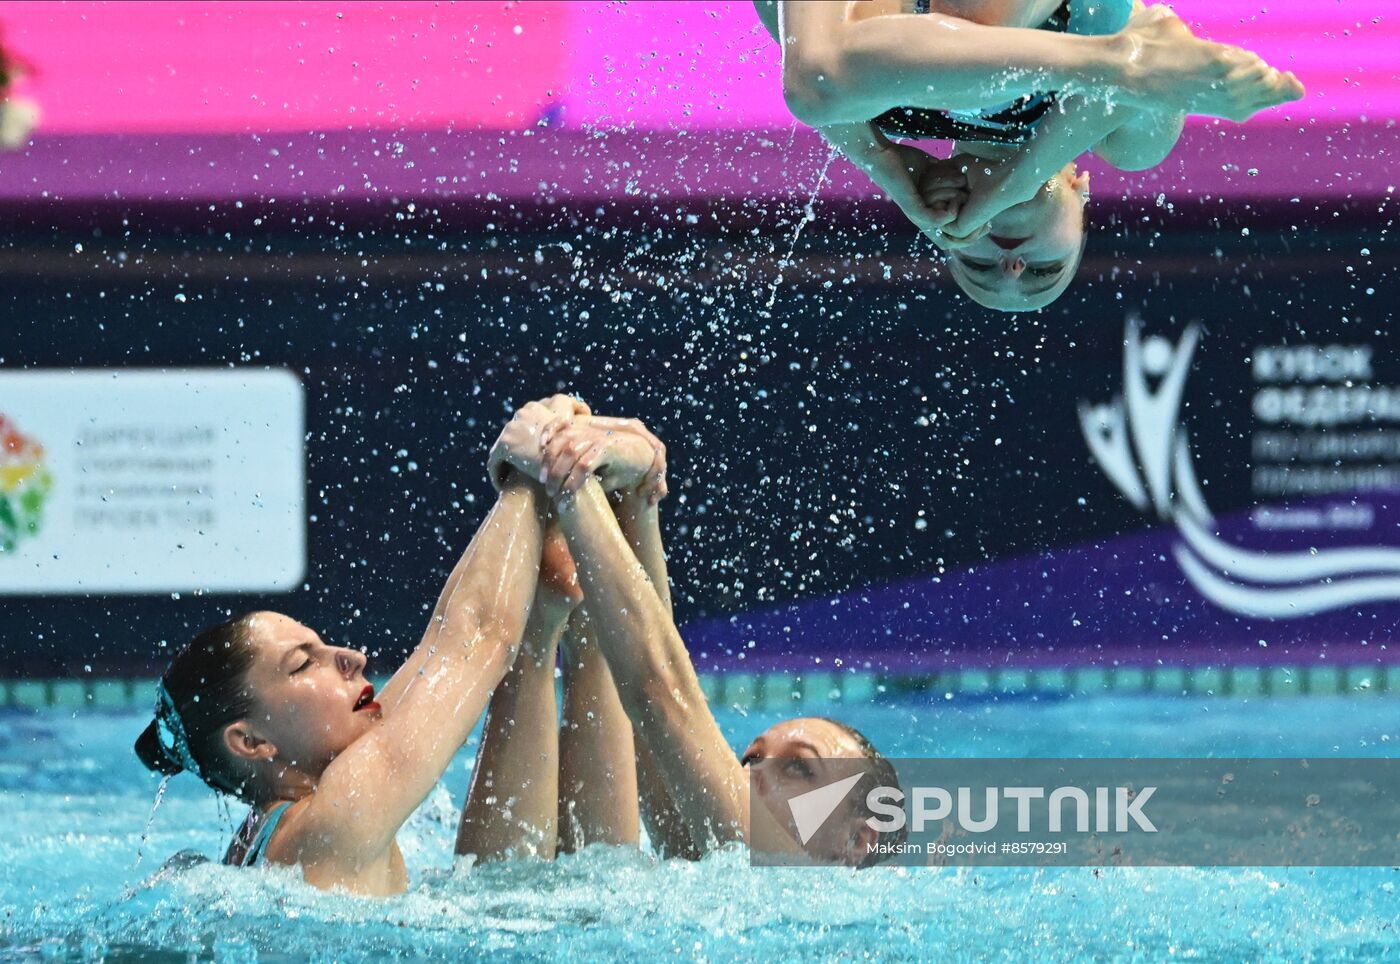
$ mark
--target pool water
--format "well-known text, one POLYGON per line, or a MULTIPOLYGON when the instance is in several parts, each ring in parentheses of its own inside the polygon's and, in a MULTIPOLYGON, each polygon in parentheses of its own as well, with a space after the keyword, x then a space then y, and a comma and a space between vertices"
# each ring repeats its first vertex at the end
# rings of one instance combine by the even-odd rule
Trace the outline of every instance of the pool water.
MULTIPOLYGON (((673 955, 688 959, 976 959, 1031 956, 1042 959, 1278 959, 1400 957, 1398 869, 880 869, 750 868, 745 853, 732 849, 697 863, 656 860, 646 853, 598 848, 551 863, 453 867, 450 845, 475 746, 469 743, 445 780, 399 836, 414 879, 409 894, 386 900, 315 892, 284 867, 245 872, 205 863, 180 872, 156 873, 166 856, 188 847, 219 856, 243 808, 227 809, 191 777, 174 779, 142 839, 159 781, 142 769, 129 747, 146 719, 135 713, 47 712, 0 715, 0 958, 105 959, 202 956, 221 960, 517 958, 673 955)), ((1141 697, 945 701, 941 696, 889 704, 816 709, 857 725, 891 756, 1391 756, 1400 746, 1400 703, 1388 696, 1243 700, 1141 697)), ((719 719, 731 741, 741 745, 781 714, 729 709, 719 719)))

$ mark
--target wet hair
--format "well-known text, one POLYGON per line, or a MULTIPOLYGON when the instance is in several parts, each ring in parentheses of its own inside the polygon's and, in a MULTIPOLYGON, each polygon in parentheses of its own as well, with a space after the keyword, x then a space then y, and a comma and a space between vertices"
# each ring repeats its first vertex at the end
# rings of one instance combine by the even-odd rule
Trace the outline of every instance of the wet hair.
POLYGON ((248 800, 246 776, 238 772, 220 743, 223 729, 251 712, 251 696, 245 679, 256 653, 252 632, 255 613, 251 612, 204 630, 176 655, 160 680, 155 717, 136 740, 134 751, 148 769, 168 776, 190 770, 214 790, 248 800))
MULTIPOLYGON (((902 789, 894 766, 873 744, 865 735, 851 726, 840 721, 824 717, 818 717, 842 731, 852 739, 863 758, 870 764, 856 785, 856 792, 849 796, 855 803, 854 809, 862 816, 868 818, 875 815, 866 802, 869 792, 877 787, 892 787, 902 789)), ((907 821, 900 829, 883 834, 883 841, 895 844, 890 853, 868 853, 856 866, 861 869, 873 866, 887 859, 908 836, 907 821)))

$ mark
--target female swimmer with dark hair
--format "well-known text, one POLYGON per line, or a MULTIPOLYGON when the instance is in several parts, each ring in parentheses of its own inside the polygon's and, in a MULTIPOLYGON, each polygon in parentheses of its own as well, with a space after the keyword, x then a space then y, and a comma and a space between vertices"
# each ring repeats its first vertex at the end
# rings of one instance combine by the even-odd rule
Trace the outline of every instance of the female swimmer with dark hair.
MULTIPOLYGON (((529 620, 538 580, 554 578, 540 563, 549 504, 538 483, 511 472, 504 475, 496 502, 446 581, 421 642, 379 693, 364 676, 366 658, 361 652, 334 645, 289 616, 267 611, 253 612, 205 631, 177 655, 159 682, 155 718, 138 739, 135 751, 149 768, 169 775, 188 770, 212 788, 248 803, 253 809, 229 849, 226 862, 245 866, 265 862, 297 866, 313 886, 380 896, 404 891, 407 875, 396 832, 436 784, 482 714, 489 699, 540 622, 529 620)), ((573 402, 560 396, 549 403, 558 415, 573 402)))
POLYGON ((986 307, 1009 311, 1039 309, 1056 299, 1071 282, 1083 253, 1088 174, 1077 171, 1074 160, 1089 150, 1119 170, 1142 170, 1159 164, 1176 144, 1187 112, 1242 121, 1257 112, 1304 96, 1294 74, 1278 72, 1248 50, 1198 39, 1166 6, 1144 7, 1140 0, 781 0, 755 0, 761 22, 782 49, 782 84, 793 116, 813 127, 873 180, 934 243, 950 251, 948 270, 964 293, 986 307), (952 140, 954 157, 943 161, 893 138, 952 140))

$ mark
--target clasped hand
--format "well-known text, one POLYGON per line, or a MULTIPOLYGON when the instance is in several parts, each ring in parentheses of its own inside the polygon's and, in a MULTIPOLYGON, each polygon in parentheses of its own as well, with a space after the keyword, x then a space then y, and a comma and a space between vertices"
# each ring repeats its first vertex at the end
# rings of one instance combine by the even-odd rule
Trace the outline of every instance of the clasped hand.
POLYGON ((966 154, 939 159, 912 145, 891 142, 877 158, 867 159, 866 170, 916 227, 940 248, 949 250, 969 245, 988 234, 990 220, 1006 209, 1026 199, 1011 176, 1014 170, 1010 161, 993 162, 966 154))
POLYGON ((667 494, 665 446, 640 420, 595 416, 586 404, 570 396, 557 395, 545 400, 528 403, 516 412, 491 449, 487 467, 492 480, 499 488, 509 467, 544 486, 551 499, 564 499, 576 493, 590 477, 597 477, 605 491, 640 498, 654 506, 667 494))

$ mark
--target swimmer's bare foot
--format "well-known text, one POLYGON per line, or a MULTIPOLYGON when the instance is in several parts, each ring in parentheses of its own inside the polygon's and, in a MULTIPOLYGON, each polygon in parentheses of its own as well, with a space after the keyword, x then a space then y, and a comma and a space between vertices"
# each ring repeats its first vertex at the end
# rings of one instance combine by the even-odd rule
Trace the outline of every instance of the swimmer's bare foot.
POLYGON ((1171 110, 1244 121, 1257 112, 1301 98, 1306 91, 1292 72, 1279 72, 1249 50, 1198 39, 1182 21, 1165 6, 1155 5, 1136 14, 1119 36, 1126 47, 1127 73, 1124 86, 1125 97, 1132 105, 1146 109, 1171 110))

